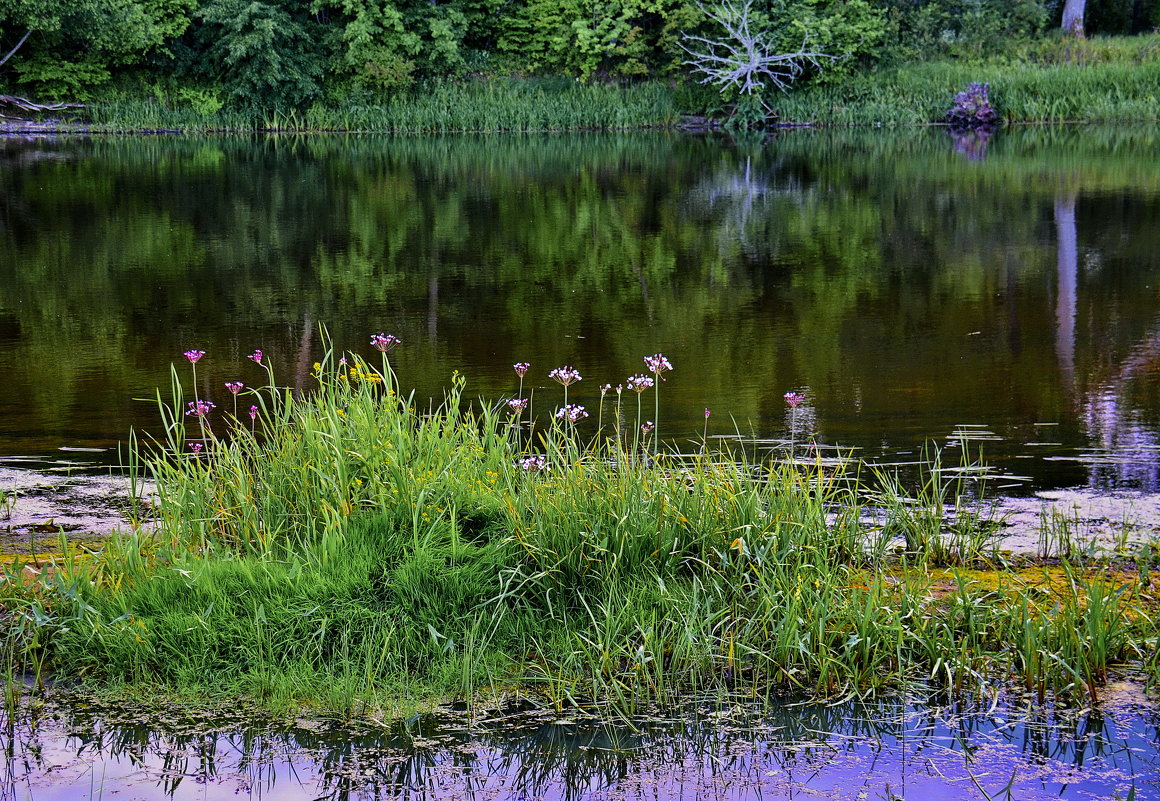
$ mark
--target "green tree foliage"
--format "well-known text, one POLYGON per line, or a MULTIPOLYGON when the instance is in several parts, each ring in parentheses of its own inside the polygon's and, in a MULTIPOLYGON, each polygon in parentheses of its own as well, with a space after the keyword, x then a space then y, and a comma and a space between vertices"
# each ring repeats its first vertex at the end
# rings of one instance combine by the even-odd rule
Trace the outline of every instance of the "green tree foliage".
MULTIPOLYGON (((497 46, 512 69, 534 73, 562 73, 583 78, 604 74, 614 76, 654 76, 671 74, 682 68, 686 55, 679 45, 684 32, 712 33, 701 5, 688 0, 525 0, 505 21, 497 46)), ((808 34, 812 49, 828 49, 857 56, 851 66, 861 57, 873 58, 885 31, 882 15, 864 0, 766 0, 754 4, 755 25, 769 29, 778 39, 775 48, 786 42, 788 49, 797 49, 808 34)))
POLYGON ((420 37, 407 31, 403 14, 391 3, 377 0, 346 0, 338 10, 347 18, 338 35, 337 67, 359 84, 388 89, 410 85, 415 69, 414 57, 421 48, 420 37))
MULTIPOLYGON (((710 36, 714 29, 699 0, 0 0, 0 61, 0 84, 35 96, 83 98, 96 86, 117 80, 208 107, 225 102, 237 108, 307 108, 316 101, 336 105, 379 100, 425 83, 474 75, 550 75, 586 81, 680 77, 690 73, 681 38, 687 34, 710 36)), ((1009 44, 1042 35, 1059 24, 1059 0, 753 0, 754 19, 775 39, 769 46, 789 52, 802 48, 842 56, 819 72, 801 76, 808 80, 833 83, 885 60, 972 57, 1009 51, 1009 44)), ((1160 0, 1088 0, 1086 26, 1090 33, 1125 33, 1149 29, 1160 22, 1160 0)))
POLYGON ((320 26, 301 13, 293 14, 295 3, 257 0, 209 0, 195 13, 199 24, 194 38, 199 54, 192 72, 220 84, 227 95, 240 105, 281 107, 299 105, 321 94, 321 79, 325 70, 324 55, 318 43, 321 33, 320 26))
POLYGON ((828 64, 819 77, 823 82, 833 80, 876 61, 887 31, 882 10, 866 0, 793 0, 793 2, 766 2, 767 14, 772 28, 781 32, 780 38, 787 47, 799 45, 807 38, 810 49, 838 56, 837 60, 828 64))
POLYGON ((196 0, 0 0, 0 40, 5 46, 0 58, 12 51, 16 43, 23 42, 4 66, 14 71, 18 83, 29 85, 50 96, 83 97, 89 87, 108 81, 114 69, 138 63, 186 30, 196 0))
POLYGON ((698 24, 704 18, 696 4, 685 0, 532 0, 528 0, 511 14, 499 36, 497 48, 507 59, 511 69, 534 73, 560 73, 586 78, 598 73, 616 76, 638 76, 670 73, 679 62, 679 35, 684 28, 698 24))
POLYGON ((492 0, 464 3, 439 4, 388 0, 344 0, 329 7, 319 2, 315 10, 326 15, 334 29, 334 71, 357 85, 389 90, 410 86, 417 77, 459 77, 467 68, 467 51, 471 40, 487 42, 489 30, 486 19, 497 4, 492 0))
POLYGON ((933 55, 972 56, 995 52, 1006 42, 1026 38, 1043 32, 1052 20, 1049 10, 1057 5, 1049 0, 917 0, 878 0, 878 5, 885 10, 892 30, 894 43, 887 54, 896 59, 927 58, 933 55))

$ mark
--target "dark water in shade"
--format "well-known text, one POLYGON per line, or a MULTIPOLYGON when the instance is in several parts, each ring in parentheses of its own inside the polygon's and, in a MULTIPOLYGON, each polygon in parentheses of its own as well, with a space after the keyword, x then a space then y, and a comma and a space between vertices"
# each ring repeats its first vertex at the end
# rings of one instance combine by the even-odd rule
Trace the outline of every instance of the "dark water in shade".
POLYGON ((442 713, 382 726, 305 721, 273 723, 226 714, 152 713, 149 722, 130 722, 141 710, 109 711, 74 703, 8 719, 0 727, 0 801, 107 799, 429 799, 594 801, 608 799, 919 799, 937 801, 984 798, 1030 801, 1053 799, 1160 799, 1160 747, 1155 710, 1130 704, 1113 711, 1031 711, 1002 706, 991 712, 971 714, 894 702, 788 705, 756 717, 739 705, 688 709, 673 718, 662 716, 611 724, 581 717, 559 718, 540 712, 508 710, 470 718, 463 714, 442 713))
POLYGON ((539 404, 559 403, 547 370, 571 363, 585 376, 569 399, 595 408, 599 387, 643 370, 642 356, 663 351, 677 367, 662 388, 660 431, 672 443, 700 437, 707 407, 710 435, 739 430, 772 441, 790 436, 785 391, 807 395, 794 420, 794 439, 837 445, 879 462, 915 460, 925 442, 953 449, 966 439, 1006 476, 1007 492, 1075 486, 1160 490, 1160 131, 1153 128, 1000 130, 990 141, 957 142, 942 131, 789 131, 766 142, 739 143, 673 134, 416 138, 335 137, 232 139, 143 138, 0 140, 0 456, 60 457, 59 447, 114 449, 65 457, 112 464, 129 428, 157 428, 151 397, 187 348, 205 349, 199 394, 226 408, 224 380, 257 383, 261 374, 243 357, 256 347, 266 351, 281 382, 308 388, 325 323, 339 348, 368 352, 371 333, 392 332, 405 342, 392 357, 403 383, 423 398, 441 394, 455 369, 468 376, 467 395, 493 399, 516 392, 512 362, 529 361, 539 404))

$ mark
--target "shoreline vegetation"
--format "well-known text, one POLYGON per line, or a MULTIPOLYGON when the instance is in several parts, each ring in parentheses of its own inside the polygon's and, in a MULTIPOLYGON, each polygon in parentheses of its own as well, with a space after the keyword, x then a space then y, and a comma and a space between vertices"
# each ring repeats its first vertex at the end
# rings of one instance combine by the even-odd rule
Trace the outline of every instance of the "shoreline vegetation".
MULTIPOLYGON (((5 122, 6 132, 149 133, 386 133, 401 134, 599 131, 688 128, 697 129, 731 128, 730 109, 717 92, 686 79, 582 82, 575 79, 481 77, 438 81, 379 100, 366 95, 340 104, 322 101, 276 110, 224 105, 189 92, 102 90, 83 107, 47 121, 5 122)), ((1160 33, 1069 42, 1058 39, 1002 57, 968 60, 915 62, 851 72, 834 81, 807 83, 787 93, 773 92, 764 99, 774 113, 763 126, 916 126, 944 124, 954 95, 973 82, 989 84, 998 118, 1005 124, 1155 121, 1160 118, 1160 33)))
MULTIPOLYGON (((514 365, 511 396, 470 401, 464 376, 455 374, 441 404, 418 409, 390 365, 397 338, 380 333, 373 357, 325 351, 314 366, 315 390, 299 395, 279 386, 261 351, 253 351, 215 403, 185 394, 205 353, 192 349, 158 401, 164 436, 134 449, 131 478, 156 480, 156 498, 136 513, 155 527, 112 537, 98 550, 62 542, 62 557, 35 582, 22 580, 20 562, 3 569, 1 650, 9 705, 48 682, 184 698, 246 697, 275 710, 305 705, 357 716, 438 697, 468 702, 527 692, 558 709, 594 704, 618 715, 707 693, 769 701, 784 694, 848 697, 920 688, 956 699, 991 699, 1007 692, 1064 703, 1098 703, 1108 681, 1127 674, 1154 686, 1159 680, 1157 543, 1105 557, 1085 550, 1065 516, 1042 520, 1040 559, 1020 560, 1000 551, 975 470, 941 467, 936 454, 914 486, 891 474, 861 475, 853 462, 819 456, 802 438, 782 444, 779 455, 759 462, 707 433, 680 453, 666 449, 656 425, 666 383, 682 375, 661 353, 644 357, 641 372, 603 390, 596 410, 569 403, 568 389, 584 378, 571 366, 514 365), (528 371, 554 378, 560 390, 524 395, 528 371)), ((791 391, 784 396, 791 413, 803 399, 791 391)))

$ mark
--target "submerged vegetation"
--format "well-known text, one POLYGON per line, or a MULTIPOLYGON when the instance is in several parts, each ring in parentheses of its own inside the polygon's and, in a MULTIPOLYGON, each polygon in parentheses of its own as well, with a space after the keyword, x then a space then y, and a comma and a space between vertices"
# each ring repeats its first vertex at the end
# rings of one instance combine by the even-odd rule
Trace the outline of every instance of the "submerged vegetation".
MULTIPOLYGON (((1057 519, 1043 537, 1061 557, 1037 566, 1016 565, 997 546, 997 528, 959 472, 932 465, 925 483, 911 492, 887 475, 870 486, 847 461, 822 459, 804 442, 792 441, 773 459, 757 462, 702 437, 689 454, 658 449, 659 385, 681 375, 662 353, 644 358, 644 371, 618 387, 603 386, 596 410, 569 403, 568 388, 584 379, 572 366, 551 370, 561 396, 523 394, 527 363, 514 364, 513 396, 469 403, 457 373, 442 403, 424 409, 402 391, 389 358, 399 339, 377 334, 375 359, 328 350, 314 367, 317 389, 304 395, 280 387, 261 350, 241 366, 259 379, 231 381, 220 408, 204 397, 187 398, 176 368, 168 398, 158 397, 165 435, 138 454, 156 481, 156 497, 140 510, 155 526, 114 537, 97 553, 73 549, 37 582, 21 581, 17 563, 3 586, 5 674, 156 688, 175 694, 245 695, 275 706, 308 701, 352 713, 396 704, 399 697, 475 696, 527 689, 559 707, 594 701, 628 711, 643 703, 670 703, 692 692, 742 693, 761 699, 783 691, 849 696, 915 684, 971 697, 1017 686, 1032 695, 1098 698, 1111 670, 1134 664, 1157 678, 1154 557, 1144 552, 1132 572, 1081 559, 1057 519)), ((195 379, 202 350, 185 354, 195 379)))

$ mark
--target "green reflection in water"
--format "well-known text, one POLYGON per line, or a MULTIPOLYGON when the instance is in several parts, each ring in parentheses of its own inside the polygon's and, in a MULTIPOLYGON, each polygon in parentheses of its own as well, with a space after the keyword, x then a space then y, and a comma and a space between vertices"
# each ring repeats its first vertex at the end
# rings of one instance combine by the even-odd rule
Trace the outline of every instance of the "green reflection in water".
POLYGON ((0 142, 0 372, 0 454, 46 454, 60 446, 105 446, 157 421, 148 399, 185 348, 204 348, 201 394, 224 404, 223 380, 259 381, 243 355, 260 346, 287 382, 307 388, 323 322, 341 347, 369 351, 369 334, 387 330, 405 340, 392 362, 421 398, 439 393, 456 368, 468 374, 470 392, 490 398, 516 391, 511 363, 530 360, 542 414, 560 398, 546 371, 569 362, 586 376, 569 398, 595 407, 599 386, 644 369, 640 356, 663 350, 677 367, 664 389, 662 430, 679 440, 700 435, 704 407, 712 408, 711 433, 741 428, 769 438, 789 435, 782 394, 793 388, 809 396, 795 417, 803 433, 890 459, 931 439, 945 443, 958 424, 978 424, 1002 439, 985 443, 984 456, 1048 486, 1089 482, 1157 487, 1154 447, 1160 440, 1160 165, 1156 130, 1052 128, 1004 131, 987 140, 954 141, 940 130, 907 133, 791 131, 767 141, 733 142, 665 134, 514 137, 10 140, 0 142), (1106 449, 1126 463, 1108 466, 1016 456, 1073 456, 1085 448, 1106 449))

